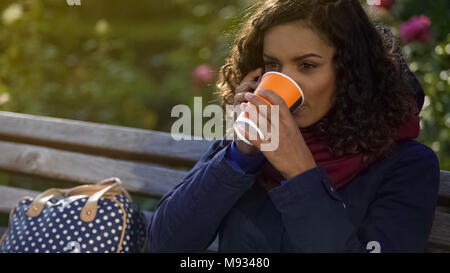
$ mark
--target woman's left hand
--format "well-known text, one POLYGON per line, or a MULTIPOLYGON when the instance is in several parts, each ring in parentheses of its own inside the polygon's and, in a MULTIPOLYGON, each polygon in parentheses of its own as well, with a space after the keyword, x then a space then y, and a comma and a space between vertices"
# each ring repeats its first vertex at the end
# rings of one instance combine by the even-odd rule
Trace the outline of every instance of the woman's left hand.
MULTIPOLYGON (((252 135, 251 139, 248 130, 241 130, 247 140, 248 140, 263 153, 266 158, 286 179, 290 179, 300 174, 317 166, 311 152, 306 144, 302 135, 288 107, 283 99, 277 94, 271 90, 263 89, 258 89, 258 96, 251 93, 246 93, 245 96, 249 103, 244 104, 245 108, 243 110, 248 113, 253 122, 258 125, 259 123, 252 118, 259 116, 260 121, 264 117, 271 137, 268 141, 252 135), (271 109, 275 105, 279 105, 279 122, 272 122, 271 109), (278 143, 276 143, 275 134, 270 130, 278 130, 278 143), (260 105, 267 105, 267 111, 260 111, 260 105), (268 105, 265 101, 257 96, 263 97, 273 105, 268 105), (255 115, 251 115, 251 111, 257 111, 255 115), (278 147, 272 147, 278 144, 278 147)), ((266 126, 258 126, 263 128, 266 126)))

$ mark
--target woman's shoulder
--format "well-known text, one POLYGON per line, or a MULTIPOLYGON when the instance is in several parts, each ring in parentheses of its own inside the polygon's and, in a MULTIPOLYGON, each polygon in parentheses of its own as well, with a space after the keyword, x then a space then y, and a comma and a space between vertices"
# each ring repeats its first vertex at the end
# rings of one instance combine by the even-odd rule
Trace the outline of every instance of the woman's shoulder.
POLYGON ((391 152, 376 161, 362 173, 364 177, 373 177, 375 182, 376 181, 383 184, 389 181, 402 180, 409 180, 412 184, 411 180, 421 180, 424 176, 433 177, 433 180, 439 181, 440 170, 438 158, 433 150, 427 146, 415 140, 405 140, 396 143, 391 152))
POLYGON ((386 160, 383 177, 388 180, 391 178, 395 180, 408 180, 410 184, 414 180, 431 180, 436 182, 434 183, 439 183, 439 176, 440 170, 438 158, 434 151, 429 147, 415 140, 407 140, 398 143, 391 154, 386 160))
POLYGON ((411 163, 414 162, 426 162, 429 164, 433 163, 438 165, 439 164, 437 155, 430 147, 415 140, 405 140, 407 141, 398 142, 396 146, 393 151, 392 156, 393 161, 398 163, 404 161, 411 163))

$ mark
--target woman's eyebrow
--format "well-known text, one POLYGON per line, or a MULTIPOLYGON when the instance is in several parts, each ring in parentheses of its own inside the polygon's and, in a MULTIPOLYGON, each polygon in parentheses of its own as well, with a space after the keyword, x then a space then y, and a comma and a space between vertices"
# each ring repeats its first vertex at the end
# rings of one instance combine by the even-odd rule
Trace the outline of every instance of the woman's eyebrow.
MULTIPOLYGON (((323 57, 314 53, 310 53, 301 56, 295 57, 291 60, 294 62, 296 62, 309 57, 314 57, 321 58, 323 57)), ((278 61, 275 57, 272 57, 268 55, 265 53, 263 53, 263 55, 265 58, 273 60, 278 61)))

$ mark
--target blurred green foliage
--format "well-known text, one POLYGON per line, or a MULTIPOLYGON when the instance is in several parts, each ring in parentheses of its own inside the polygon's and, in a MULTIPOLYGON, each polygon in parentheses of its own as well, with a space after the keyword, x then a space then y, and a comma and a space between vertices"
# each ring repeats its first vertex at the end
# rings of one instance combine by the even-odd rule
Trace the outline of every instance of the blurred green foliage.
MULTIPOLYGON (((192 83, 192 72, 198 65, 207 64, 213 68, 215 75, 227 56, 234 28, 251 0, 223 0, 219 1, 193 0, 146 1, 138 0, 81 0, 81 6, 69 6, 65 0, 2 0, 0 4, 1 23, 0 32, 0 110, 97 122, 164 131, 169 131, 174 120, 169 113, 175 104, 193 105, 193 96, 203 96, 203 105, 219 102, 212 94, 214 82, 201 88, 194 87, 192 83), (15 2, 22 11, 9 18, 5 18, 5 12, 15 2)), ((432 21, 432 41, 426 44, 417 42, 405 45, 403 50, 412 71, 416 73, 427 94, 426 103, 423 112, 422 131, 418 140, 432 147, 439 156, 442 169, 450 170, 450 145, 449 141, 450 125, 450 65, 450 2, 446 0, 423 1, 417 0, 398 0, 390 12, 374 17, 387 23, 397 34, 399 25, 415 15, 427 15, 432 21)))
POLYGON ((81 6, 70 6, 63 0, 34 0, 30 1, 0 1, 0 12, 4 11, 14 3, 18 3, 23 11, 17 20, 7 24, 4 19, 0 31, 0 94, 8 94, 8 101, 0 104, 1 110, 121 125, 165 131, 169 131, 173 120, 169 115, 173 105, 180 104, 193 105, 193 96, 203 96, 204 104, 213 102, 211 87, 195 88, 192 84, 192 73, 195 67, 204 63, 218 69, 226 56, 227 38, 222 33, 233 20, 227 20, 241 8, 239 1, 212 1, 178 0, 169 1, 111 0, 81 1, 81 6))

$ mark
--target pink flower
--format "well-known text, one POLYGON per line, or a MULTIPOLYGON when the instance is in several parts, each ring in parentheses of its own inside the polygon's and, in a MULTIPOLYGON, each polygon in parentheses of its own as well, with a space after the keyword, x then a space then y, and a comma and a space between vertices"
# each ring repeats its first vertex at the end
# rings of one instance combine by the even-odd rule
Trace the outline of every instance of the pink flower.
POLYGON ((379 0, 380 4, 376 4, 376 6, 382 8, 386 10, 390 10, 394 4, 395 4, 396 0, 379 0))
POLYGON ((408 43, 416 41, 428 42, 430 39, 430 32, 429 30, 431 23, 430 19, 426 16, 423 15, 419 16, 415 16, 411 18, 400 26, 399 33, 400 36, 405 43, 408 43))
POLYGON ((213 79, 213 71, 211 67, 207 65, 201 65, 197 67, 196 67, 193 73, 193 83, 196 88, 199 88, 212 81, 213 79))

